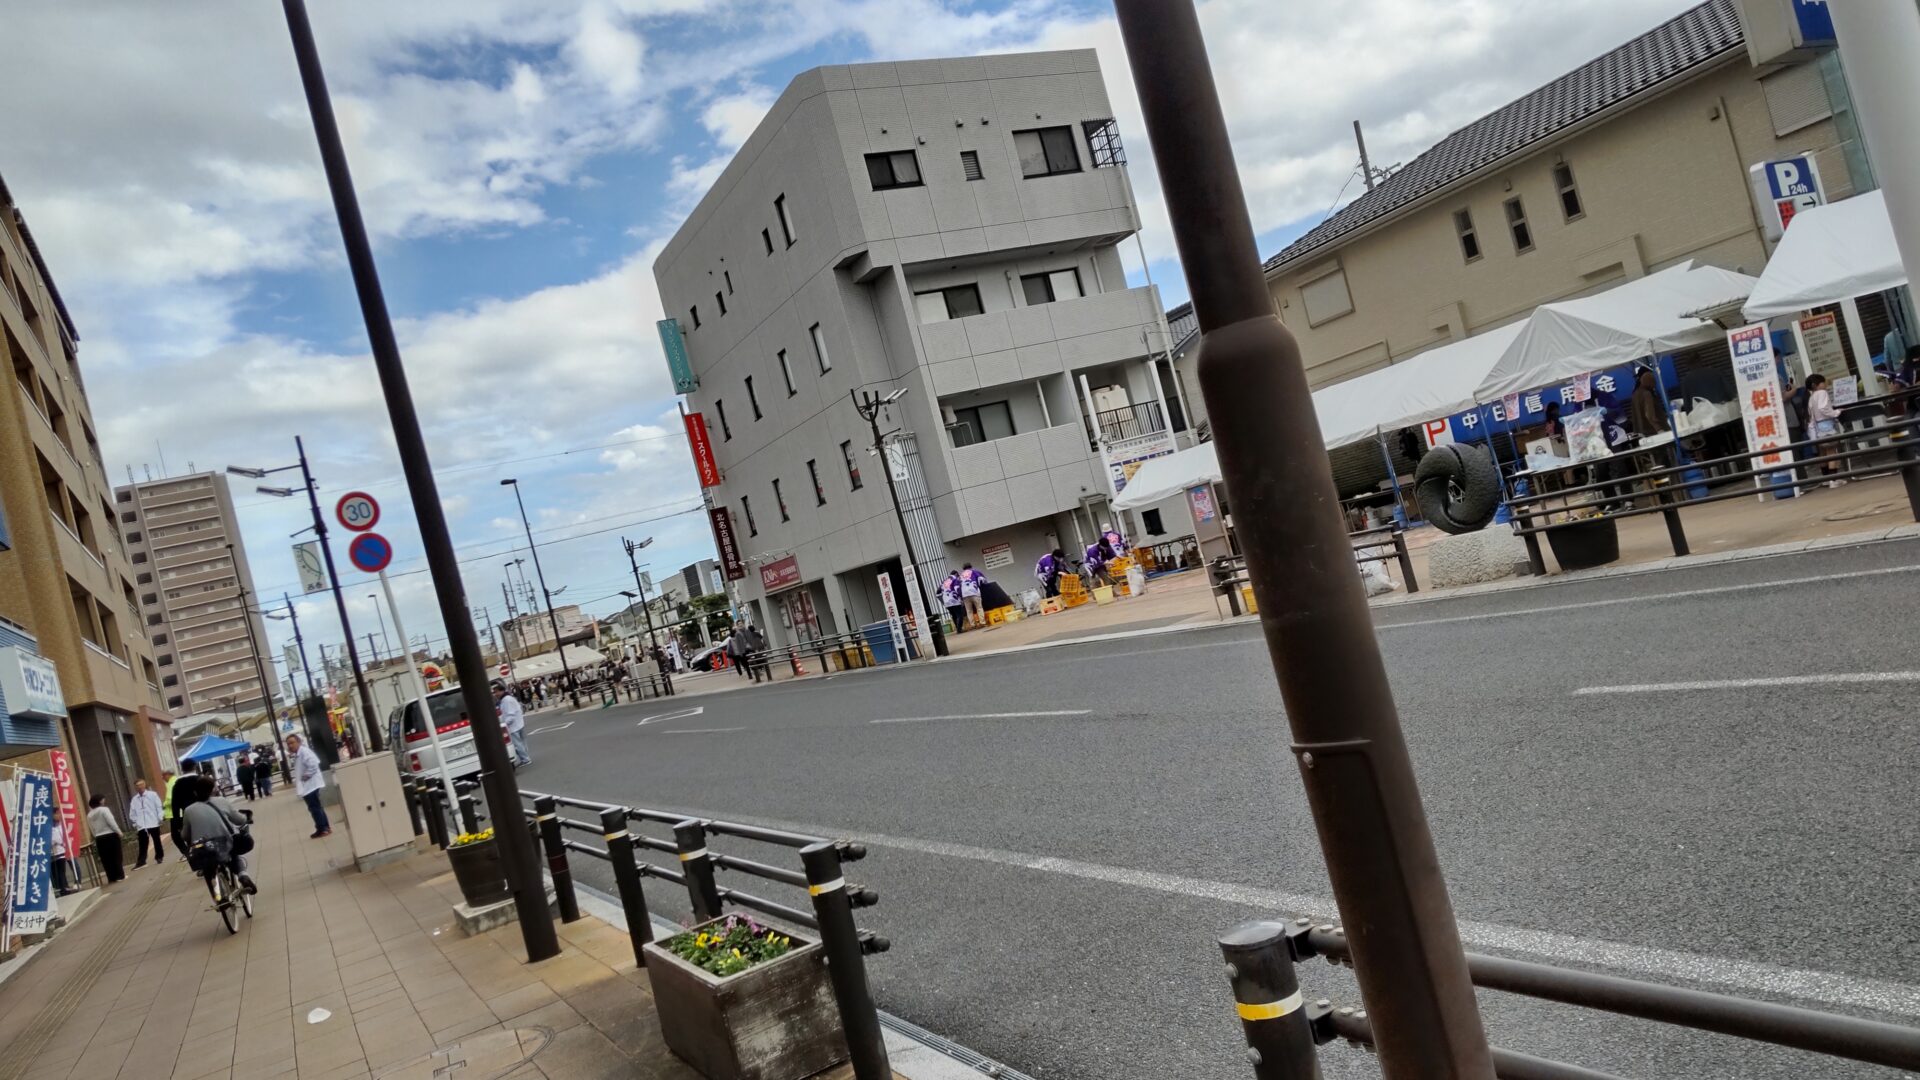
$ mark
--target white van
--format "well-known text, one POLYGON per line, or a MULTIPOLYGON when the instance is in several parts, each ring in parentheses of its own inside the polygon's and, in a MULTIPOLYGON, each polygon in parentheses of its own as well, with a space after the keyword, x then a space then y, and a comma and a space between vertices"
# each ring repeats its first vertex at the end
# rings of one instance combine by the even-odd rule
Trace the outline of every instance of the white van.
MULTIPOLYGON (((477 775, 482 769, 461 690, 458 686, 430 693, 426 699, 429 713, 437 729, 441 748, 447 755, 451 772, 456 778, 477 775)), ((421 714, 420 703, 416 698, 391 712, 388 725, 389 747, 394 750, 396 763, 404 777, 437 778, 440 774, 433 744, 421 714)))

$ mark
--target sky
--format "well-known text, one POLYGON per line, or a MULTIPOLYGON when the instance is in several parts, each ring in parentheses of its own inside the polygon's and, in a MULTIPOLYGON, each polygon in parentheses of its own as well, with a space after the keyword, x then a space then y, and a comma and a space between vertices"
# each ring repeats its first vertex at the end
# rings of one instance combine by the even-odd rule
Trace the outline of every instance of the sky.
MULTIPOLYGON (((655 540, 641 556, 657 579, 713 551, 653 322, 662 316, 650 269, 654 256, 793 76, 821 64, 1056 48, 1097 48, 1132 166, 1148 268, 1169 307, 1186 297, 1111 5, 1081 0, 314 0, 311 16, 472 607, 499 621, 506 560, 526 555, 521 521, 503 477, 521 481, 548 586, 596 616, 618 611, 633 585, 622 538, 655 540)), ((278 5, 259 0, 84 0, 55 4, 0 0, 9 53, 0 78, 0 166, 81 332, 80 360, 111 479, 293 462, 295 435, 303 435, 324 500, 358 488, 380 498, 399 602, 410 635, 445 638, 278 5)), ((1346 0, 1314 4, 1203 0, 1202 19, 1262 252, 1269 255, 1362 191, 1350 123, 1362 120, 1375 166, 1404 163, 1450 131, 1691 6, 1681 0, 1542 0, 1522 5, 1486 0, 1346 0)), ((254 493, 252 480, 233 479, 258 592, 299 593, 288 535, 311 523, 304 504, 254 493)), ((372 580, 347 567, 338 550, 356 637, 378 631, 372 580)), ((341 638, 329 597, 295 600, 310 645, 341 638)), ((1131 243, 1123 251, 1132 285, 1146 279, 1131 243)))

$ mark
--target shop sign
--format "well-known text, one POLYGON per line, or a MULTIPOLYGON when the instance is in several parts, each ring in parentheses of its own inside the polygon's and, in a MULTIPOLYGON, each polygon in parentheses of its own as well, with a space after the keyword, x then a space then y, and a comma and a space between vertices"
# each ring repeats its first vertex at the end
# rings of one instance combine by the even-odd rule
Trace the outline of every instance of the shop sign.
POLYGON ((1101 450, 1107 464, 1110 484, 1113 494, 1119 495, 1141 467, 1151 459, 1172 454, 1177 448, 1171 432, 1163 431, 1140 436, 1103 442, 1101 450))
POLYGON ((690 360, 676 319, 666 318, 657 321, 656 325, 676 393, 686 394, 692 391, 699 385, 691 370, 690 360))
POLYGON ((1777 242, 1794 217, 1800 212, 1821 205, 1826 202, 1814 155, 1808 154, 1785 159, 1761 162, 1749 169, 1750 189, 1760 216, 1766 238, 1769 243, 1777 242))
POLYGON ((74 784, 69 756, 64 750, 50 750, 49 757, 59 812, 59 817, 68 850, 73 851, 82 846, 80 831, 80 815, 78 809, 77 790, 74 784))
POLYGON ((760 572, 763 590, 770 593, 792 587, 800 582, 801 576, 797 561, 797 556, 791 555, 776 561, 761 565, 760 572))
MULTIPOLYGON (((1491 435, 1529 428, 1544 423, 1547 405, 1559 403, 1564 418, 1590 407, 1624 407, 1633 392, 1635 362, 1585 374, 1562 384, 1502 398, 1477 409, 1427 421, 1418 426, 1428 449, 1457 442, 1483 442, 1491 435)), ((1677 387, 1677 374, 1670 357, 1662 356, 1658 363, 1667 387, 1677 387)))
POLYGON ((697 411, 682 414, 691 451, 702 488, 717 487, 722 481, 703 414, 697 411))
POLYGON ((8 935, 36 934, 45 932, 56 911, 50 875, 53 829, 57 812, 54 799, 54 785, 51 777, 23 772, 20 776, 20 787, 12 830, 14 848, 8 867, 8 935))
POLYGON ((736 581, 743 579, 746 575, 745 567, 740 555, 736 537, 728 509, 723 506, 710 507, 710 519, 717 551, 727 580, 736 581))
POLYGON ((931 656, 933 652, 931 628, 934 611, 923 588, 915 565, 909 561, 903 563, 903 574, 912 605, 919 611, 920 617, 915 620, 916 637, 922 656, 931 656))
POLYGON ((56 667, 52 660, 29 651, 20 646, 0 647, 0 695, 11 715, 47 720, 54 720, 68 715, 56 667))
POLYGON ((1014 560, 1010 543, 998 543, 981 548, 983 569, 990 570, 1014 564, 1014 560))
POLYGON ((884 610, 896 654, 896 662, 904 663, 907 658, 906 643, 890 575, 882 571, 877 576, 884 610))
POLYGON ((1779 465, 1787 461, 1787 455, 1776 450, 1790 442, 1787 418, 1770 335, 1765 324, 1754 324, 1729 331, 1727 337, 1748 446, 1754 451, 1766 451, 1753 457, 1753 469, 1779 465))
POLYGON ((1812 315, 1794 322, 1794 330, 1803 360, 1805 374, 1822 373, 1831 383, 1852 375, 1842 341, 1838 320, 1832 312, 1812 315))

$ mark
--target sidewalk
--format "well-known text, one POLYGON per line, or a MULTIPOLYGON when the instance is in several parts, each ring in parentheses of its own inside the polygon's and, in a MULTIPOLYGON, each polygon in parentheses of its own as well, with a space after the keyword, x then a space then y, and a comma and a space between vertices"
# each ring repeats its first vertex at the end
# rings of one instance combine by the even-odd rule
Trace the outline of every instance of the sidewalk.
MULTIPOLYGON (((605 1076, 695 1080, 698 1075, 669 1053, 661 1040, 646 973, 635 966, 625 933, 593 917, 559 927, 564 951, 556 958, 527 965, 517 924, 472 939, 461 936, 450 911, 458 893, 441 852, 421 853, 365 874, 354 871, 347 831, 336 818, 333 837, 313 841, 301 801, 286 793, 256 803, 256 917, 230 936, 210 906, 203 884, 175 857, 130 873, 88 918, 54 940, 43 956, 0 987, 0 1079, 262 1080, 282 1076, 307 1080, 487 1078, 574 1080, 605 1076)), ((841 1080, 852 1075, 845 1066, 821 1076, 841 1080)))

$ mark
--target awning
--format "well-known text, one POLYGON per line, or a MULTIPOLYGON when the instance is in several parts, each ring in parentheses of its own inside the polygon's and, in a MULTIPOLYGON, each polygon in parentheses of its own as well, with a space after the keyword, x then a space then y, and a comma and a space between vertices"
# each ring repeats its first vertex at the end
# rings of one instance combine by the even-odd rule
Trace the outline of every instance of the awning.
MULTIPOLYGON (((562 670, 560 653, 546 652, 523 659, 514 660, 511 667, 515 680, 560 674, 562 670)), ((606 657, 594 649, 578 645, 569 645, 564 647, 564 654, 567 665, 576 673, 605 661, 606 657)))
POLYGON ((213 735, 208 735, 199 740, 188 752, 180 757, 180 761, 195 762, 211 760, 249 750, 249 744, 213 735))
POLYGON ((1205 442, 1177 452, 1148 460, 1134 474, 1112 505, 1115 510, 1133 509, 1148 506, 1181 493, 1190 487, 1220 480, 1220 473, 1214 443, 1205 442))
POLYGON ((1797 213, 1758 280, 1742 311, 1745 318, 1755 322, 1905 285, 1909 280, 1897 249, 1882 191, 1877 190, 1797 213))
POLYGON ((1689 261, 1588 297, 1539 306, 1524 324, 1522 330, 1475 389, 1476 399, 1482 402, 1568 380, 1577 375, 1721 339, 1725 333, 1716 323, 1682 314, 1745 300, 1751 293, 1758 279, 1714 267, 1693 267, 1689 261))
POLYGON ((1392 431, 1421 421, 1470 409, 1475 405, 1474 391, 1525 324, 1514 323, 1422 352, 1405 361, 1316 391, 1314 400, 1326 446, 1330 450, 1374 437, 1377 431, 1392 431))

